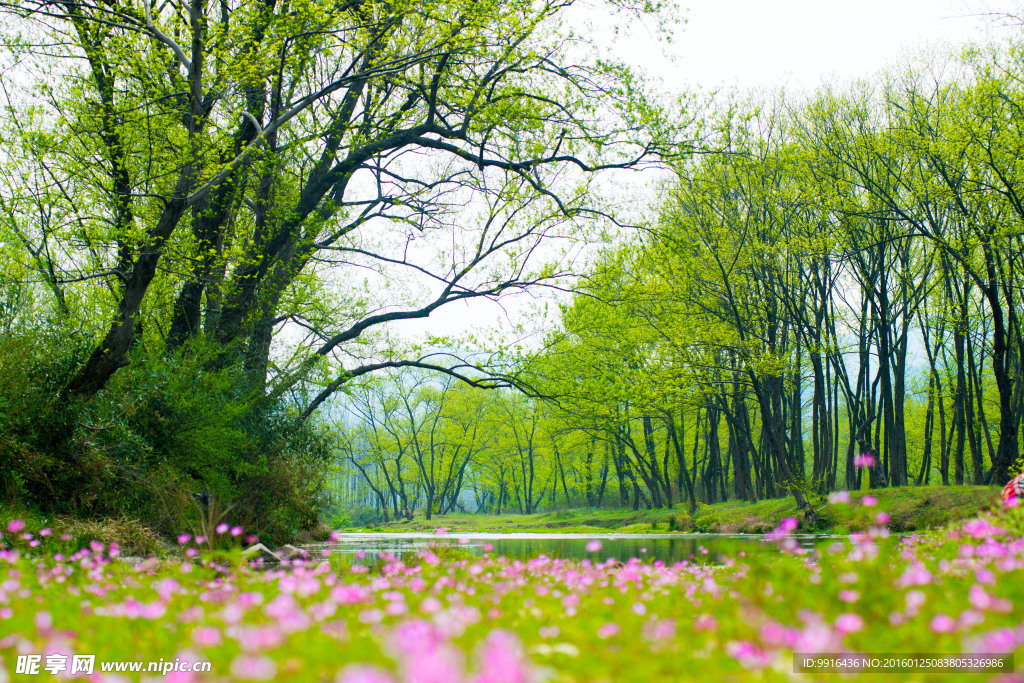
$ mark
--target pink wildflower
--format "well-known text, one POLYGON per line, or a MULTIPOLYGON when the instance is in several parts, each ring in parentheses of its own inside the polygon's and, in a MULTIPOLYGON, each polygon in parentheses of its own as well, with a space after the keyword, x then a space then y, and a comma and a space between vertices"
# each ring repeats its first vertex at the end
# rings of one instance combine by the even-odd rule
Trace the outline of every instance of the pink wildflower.
POLYGON ((854 457, 854 464, 856 468, 872 468, 877 464, 877 460, 874 454, 869 452, 865 452, 854 457))
POLYGON ((412 656, 407 653, 400 653, 404 656, 403 669, 405 683, 447 683, 464 680, 463 675, 463 665, 461 651, 447 644, 416 653, 412 656))
POLYGON ((588 542, 585 548, 587 553, 595 553, 600 551, 602 547, 601 541, 595 539, 588 542))
POLYGON ((738 661, 744 666, 749 669, 761 669, 767 666, 771 663, 771 658, 769 654, 759 649, 756 645, 749 641, 730 641, 726 643, 726 652, 729 656, 738 661))
POLYGON ((480 674, 474 679, 474 683, 527 683, 533 679, 522 645, 514 633, 499 628, 490 632, 478 651, 478 658, 480 674))
POLYGON ((791 646, 796 639, 797 635, 797 631, 793 628, 787 627, 774 620, 769 620, 760 626, 759 631, 760 640, 764 644, 772 646, 791 646))
POLYGON ((996 598, 989 594, 980 585, 974 584, 969 589, 969 603, 976 609, 984 611, 1007 612, 1011 611, 1011 604, 1009 600, 996 598))
POLYGON ((203 626, 196 628, 193 632, 193 640, 198 647, 214 647, 220 644, 222 638, 220 630, 211 626, 203 626))
POLYGON ((907 614, 914 617, 918 612, 920 608, 927 600, 926 596, 922 591, 916 590, 912 590, 907 593, 905 597, 906 609, 907 614))
POLYGON ((25 522, 20 519, 16 519, 9 522, 7 526, 7 531, 13 534, 17 534, 25 528, 25 522))
POLYGON ((277 670, 275 662, 269 656, 250 654, 240 654, 231 662, 231 674, 237 678, 248 680, 273 680, 277 670))
POLYGON ((984 622, 985 620, 983 613, 973 609, 968 609, 963 611, 957 621, 957 628, 962 629, 969 629, 984 622))
POLYGON ((676 621, 673 619, 652 619, 645 622, 643 626, 643 633, 646 638, 655 641, 672 639, 676 637, 677 629, 676 621))
POLYGON ((1021 640, 1012 628, 1003 627, 971 637, 965 641, 967 651, 978 654, 988 654, 1009 653, 1015 651, 1020 646, 1021 640))
POLYGON ((992 524, 985 519, 981 518, 978 518, 967 521, 963 526, 963 531, 973 538, 978 539, 983 539, 1004 534, 1005 532, 1002 528, 992 524))
POLYGON ((956 629, 956 622, 952 617, 941 613, 932 618, 929 625, 931 630, 935 633, 950 633, 956 629))
POLYGON ((841 636, 826 624, 820 620, 820 615, 814 614, 812 618, 808 618, 804 629, 799 632, 792 645, 792 649, 799 652, 832 652, 837 651, 841 643, 841 636))
POLYGON ((391 644, 396 651, 407 656, 434 650, 442 644, 444 636, 429 622, 424 620, 417 619, 403 622, 391 633, 391 644))
POLYGON ((281 630, 271 627, 255 627, 241 630, 236 634, 232 633, 242 649, 248 652, 254 652, 278 647, 284 642, 285 637, 281 630))
POLYGON ((36 613, 34 620, 36 629, 40 634, 45 636, 49 634, 53 631, 53 620, 49 611, 41 611, 36 613))
POLYGON ((864 622, 861 616, 855 613, 843 613, 838 616, 835 621, 835 629, 840 633, 847 634, 857 632, 863 629, 864 622))
POLYGON ((228 531, 229 527, 228 523, 222 523, 217 526, 215 530, 217 534, 223 534, 228 531))
POLYGON ((777 541, 787 537, 797 528, 798 523, 796 519, 792 517, 787 517, 782 520, 777 528, 765 536, 767 539, 773 541, 777 541))
MULTIPOLYGON (((929 585, 932 581, 933 575, 921 562, 916 562, 903 572, 898 581, 902 586, 929 585)), ((908 605, 911 594, 907 594, 908 605)))
POLYGON ((873 507, 877 504, 877 500, 874 496, 866 495, 861 500, 861 504, 866 507, 873 507))
POLYGON ((620 633, 621 629, 618 624, 610 622, 602 625, 597 630, 598 638, 605 639, 616 636, 620 633))
POLYGON ((830 504, 848 504, 850 501, 850 494, 848 490, 844 490, 829 494, 828 500, 830 504))
POLYGON ((347 666, 338 673, 335 679, 335 683, 394 683, 394 679, 389 673, 382 669, 375 666, 363 664, 353 664, 347 666))
POLYGON ((695 631, 700 631, 704 630, 711 631, 716 631, 718 624, 717 620, 712 614, 701 614, 694 619, 693 627, 695 631))

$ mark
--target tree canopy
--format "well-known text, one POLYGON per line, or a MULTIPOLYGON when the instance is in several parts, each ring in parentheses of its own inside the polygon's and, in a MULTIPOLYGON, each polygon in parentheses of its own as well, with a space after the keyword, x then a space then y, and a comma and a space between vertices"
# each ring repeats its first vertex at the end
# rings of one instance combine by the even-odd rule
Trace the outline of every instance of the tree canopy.
MULTIPOLYGON (((74 332, 74 351, 55 378, 55 411, 66 416, 47 428, 51 452, 68 453, 83 435, 80 419, 67 415, 139 385, 135 374, 116 389, 112 383, 128 367, 142 373, 169 360, 194 372, 226 374, 238 400, 265 406, 278 402, 301 423, 351 379, 391 367, 431 367, 480 385, 505 385, 507 378, 483 374, 443 342, 413 346, 395 335, 390 323, 427 317, 444 304, 566 284, 573 271, 571 251, 597 221, 615 219, 603 206, 598 185, 605 172, 656 165, 676 149, 678 126, 639 77, 623 64, 610 62, 564 19, 578 9, 575 2, 395 2, 319 0, 63 1, 0 3, 4 15, 5 105, 0 227, 6 327, 24 330, 41 320, 74 332)), ((674 10, 666 5, 615 1, 595 8, 621 20, 661 22, 674 10)))

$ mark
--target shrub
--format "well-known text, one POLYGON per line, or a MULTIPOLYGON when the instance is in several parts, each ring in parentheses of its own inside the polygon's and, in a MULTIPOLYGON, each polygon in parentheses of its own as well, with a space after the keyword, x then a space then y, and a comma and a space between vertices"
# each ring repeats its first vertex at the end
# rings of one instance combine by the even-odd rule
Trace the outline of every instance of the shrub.
POLYGON ((193 502, 201 492, 232 507, 228 521, 275 543, 293 539, 298 532, 317 528, 326 467, 330 459, 329 435, 312 420, 300 424, 284 405, 249 389, 239 367, 216 368, 211 362, 213 353, 199 341, 178 358, 149 353, 141 345, 133 352, 131 365, 118 372, 101 393, 87 402, 63 401, 57 396, 92 348, 86 336, 55 328, 0 336, 0 494, 6 502, 20 501, 24 506, 85 519, 119 518, 127 512, 163 536, 172 537, 196 526, 203 511, 193 502))
POLYGON ((80 407, 58 399, 58 395, 92 347, 84 333, 45 321, 24 325, 19 332, 8 332, 0 337, 0 497, 8 504, 18 499, 33 501, 45 500, 71 507, 80 504, 78 492, 87 490, 89 481, 96 474, 97 464, 90 455, 67 438, 77 429, 80 407))
POLYGON ((694 521, 691 515, 687 512, 682 512, 669 517, 668 524, 670 530, 675 531, 690 531, 694 529, 694 521))

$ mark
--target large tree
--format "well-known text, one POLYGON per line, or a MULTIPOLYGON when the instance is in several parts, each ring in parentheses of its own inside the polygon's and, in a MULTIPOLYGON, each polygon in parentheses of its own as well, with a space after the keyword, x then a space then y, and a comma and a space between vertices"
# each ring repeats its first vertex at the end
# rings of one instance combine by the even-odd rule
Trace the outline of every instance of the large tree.
MULTIPOLYGON (((212 367, 239 366, 253 389, 277 396, 298 387, 308 413, 351 377, 393 365, 441 366, 423 357, 367 351, 361 343, 374 329, 396 320, 424 318, 444 304, 558 283, 570 270, 545 243, 578 234, 590 218, 604 216, 592 190, 599 171, 642 166, 657 159, 668 126, 629 69, 603 60, 560 22, 574 2, 489 1, 203 0, 40 0, 0 4, 10 23, 6 43, 16 77, 6 92, 9 110, 3 209, 61 314, 86 319, 96 338, 95 349, 63 389, 65 399, 91 398, 127 363, 136 345, 186 354, 203 340, 215 348, 212 367)), ((662 6, 615 1, 605 7, 609 13, 635 17, 663 13, 662 6)))

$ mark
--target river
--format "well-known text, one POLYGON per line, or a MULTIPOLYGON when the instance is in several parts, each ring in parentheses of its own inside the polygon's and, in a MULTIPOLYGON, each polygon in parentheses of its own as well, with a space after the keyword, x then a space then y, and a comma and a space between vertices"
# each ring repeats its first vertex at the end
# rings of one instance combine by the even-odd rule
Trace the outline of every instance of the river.
MULTIPOLYGON (((753 553, 778 552, 777 544, 760 535, 742 534, 628 534, 506 533, 452 533, 443 535, 421 532, 399 533, 344 533, 333 547, 334 555, 348 561, 375 564, 381 553, 401 557, 416 553, 429 545, 455 545, 475 554, 488 553, 513 559, 528 559, 543 555, 553 558, 602 561, 609 559, 625 560, 635 557, 645 561, 679 562, 686 560, 698 562, 716 562, 724 555, 735 557, 753 553), (593 541, 599 542, 600 550, 593 550, 597 545, 593 541)), ((839 538, 827 536, 796 536, 796 540, 803 548, 839 538)), ((312 551, 319 551, 328 546, 321 544, 307 546, 312 551)))

